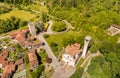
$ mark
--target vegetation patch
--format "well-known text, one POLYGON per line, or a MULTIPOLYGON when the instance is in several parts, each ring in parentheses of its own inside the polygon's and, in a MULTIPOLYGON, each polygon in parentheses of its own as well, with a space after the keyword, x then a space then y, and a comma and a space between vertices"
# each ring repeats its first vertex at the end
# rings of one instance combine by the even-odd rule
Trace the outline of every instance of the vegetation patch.
POLYGON ((52 30, 58 32, 65 31, 66 29, 66 24, 62 21, 54 21, 54 22, 52 26, 52 30))
POLYGON ((40 52, 37 54, 40 56, 41 60, 42 63, 45 64, 47 62, 45 61, 48 56, 44 49, 40 49, 40 52))
POLYGON ((0 75, 3 71, 0 67, 0 75))
POLYGON ((4 20, 8 19, 12 16, 17 17, 15 18, 19 18, 25 21, 29 21, 33 19, 34 18, 36 18, 36 16, 26 11, 22 10, 15 9, 9 12, 10 13, 2 14, 0 15, 0 19, 4 19, 4 20))
POLYGON ((78 62, 76 66, 76 68, 79 68, 80 66, 84 61, 84 59, 82 58, 78 58, 81 60, 78 60, 78 62))
POLYGON ((81 78, 84 71, 84 69, 80 67, 75 71, 75 73, 69 78, 81 78))
POLYGON ((65 47, 69 44, 71 44, 77 42, 81 44, 82 45, 84 40, 84 36, 85 34, 80 33, 82 34, 78 34, 81 32, 72 31, 70 31, 65 33, 59 34, 54 34, 48 35, 46 36, 48 37, 44 36, 46 40, 51 48, 52 50, 51 44, 54 43, 58 45, 55 47, 59 49, 55 51, 53 49, 53 51, 56 56, 60 53, 58 52, 61 52, 63 47, 65 47))
POLYGON ((0 14, 2 14, 10 12, 12 9, 4 6, 0 5, 0 14))
POLYGON ((0 20, 0 24, 1 22, 0 27, 0 34, 3 33, 10 32, 8 31, 15 30, 28 24, 27 23, 26 21, 22 21, 21 19, 15 17, 11 17, 8 19, 4 20, 0 20))
POLYGON ((46 6, 42 6, 39 4, 30 4, 32 5, 28 5, 27 8, 27 9, 37 12, 35 13, 39 12, 37 13, 42 13, 43 12, 48 13, 48 10, 46 6))
POLYGON ((42 74, 42 73, 44 70, 44 66, 42 65, 40 65, 36 67, 31 73, 32 78, 39 78, 42 74))
MULTIPOLYGON (((88 72, 92 77, 93 78, 104 78, 102 77, 107 78, 112 78, 112 73, 111 71, 112 71, 110 67, 110 63, 106 62, 104 58, 100 56, 98 57, 96 57, 92 58, 90 66, 88 68, 88 72)), ((113 77, 113 78, 117 78, 118 77, 113 77)))

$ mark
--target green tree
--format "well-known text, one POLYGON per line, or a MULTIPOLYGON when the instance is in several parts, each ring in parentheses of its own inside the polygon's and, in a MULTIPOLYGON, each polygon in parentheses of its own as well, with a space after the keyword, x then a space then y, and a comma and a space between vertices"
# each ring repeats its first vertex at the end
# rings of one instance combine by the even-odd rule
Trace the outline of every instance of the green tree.
POLYGON ((39 78, 44 70, 44 66, 43 65, 39 65, 36 69, 31 72, 32 78, 39 78))
POLYGON ((66 30, 66 24, 62 21, 63 22, 59 21, 54 21, 52 28, 53 31, 60 32, 66 30))
POLYGON ((81 78, 84 71, 84 69, 80 67, 75 71, 75 73, 69 78, 81 78))
POLYGON ((57 51, 58 51, 57 44, 55 42, 51 42, 50 44, 51 48, 54 52, 57 51))

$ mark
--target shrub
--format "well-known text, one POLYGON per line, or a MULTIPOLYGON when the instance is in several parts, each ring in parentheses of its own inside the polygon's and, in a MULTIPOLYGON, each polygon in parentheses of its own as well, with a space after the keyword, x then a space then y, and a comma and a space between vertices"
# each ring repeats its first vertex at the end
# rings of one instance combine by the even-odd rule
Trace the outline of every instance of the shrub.
POLYGON ((49 36, 50 35, 44 34, 44 38, 48 38, 49 36))
POLYGON ((52 28, 53 31, 60 32, 66 30, 66 25, 63 21, 61 22, 54 21, 52 28))
POLYGON ((84 70, 83 68, 79 67, 75 72, 70 78, 81 78, 82 76, 82 72, 83 74, 84 70))
POLYGON ((52 50, 54 51, 58 51, 57 44, 55 42, 51 42, 50 45, 52 50))

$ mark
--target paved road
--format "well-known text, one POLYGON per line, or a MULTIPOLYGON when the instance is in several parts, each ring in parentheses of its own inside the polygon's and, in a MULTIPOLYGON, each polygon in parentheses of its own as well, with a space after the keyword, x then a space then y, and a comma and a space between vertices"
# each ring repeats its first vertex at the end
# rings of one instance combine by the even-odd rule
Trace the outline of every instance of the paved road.
POLYGON ((73 28, 71 24, 66 20, 63 20, 67 26, 67 29, 65 31, 57 32, 52 31, 51 26, 52 28, 53 23, 54 22, 50 20, 49 22, 49 26, 47 30, 48 31, 44 33, 47 34, 61 34, 67 32, 72 28, 73 28))
POLYGON ((43 34, 39 34, 38 36, 37 34, 38 39, 46 44, 42 47, 46 50, 46 51, 49 57, 53 59, 52 60, 56 59, 56 58, 53 53, 51 49, 46 41, 43 37, 43 34))
POLYGON ((51 21, 49 21, 49 26, 46 32, 41 33, 38 35, 37 36, 39 40, 45 43, 45 45, 41 48, 44 48, 46 51, 49 57, 52 58, 52 62, 51 65, 52 65, 54 69, 54 73, 52 77, 52 78, 56 78, 57 75, 57 78, 69 78, 71 74, 73 74, 75 70, 76 69, 71 67, 68 69, 67 67, 66 72, 60 69, 62 68, 60 61, 59 63, 58 60, 54 55, 51 49, 46 41, 43 36, 45 34, 60 34, 66 32, 70 30, 70 28, 72 28, 71 24, 69 23, 67 22, 69 21, 63 20, 66 24, 67 25, 67 29, 65 31, 59 32, 53 32, 51 28, 53 24, 53 22, 51 21))
MULTIPOLYGON (((57 59, 54 55, 51 49, 46 41, 43 36, 45 34, 58 34, 66 32, 71 28, 72 28, 71 24, 67 22, 69 21, 65 20, 62 20, 66 23, 67 27, 66 31, 60 32, 53 32, 51 29, 51 28, 53 24, 53 23, 50 19, 49 24, 49 26, 46 32, 41 33, 38 35, 37 36, 39 40, 45 43, 45 45, 43 47, 46 51, 49 57, 52 58, 53 62, 58 62, 57 61, 57 59)), ((53 63, 55 64, 57 63, 53 63)))

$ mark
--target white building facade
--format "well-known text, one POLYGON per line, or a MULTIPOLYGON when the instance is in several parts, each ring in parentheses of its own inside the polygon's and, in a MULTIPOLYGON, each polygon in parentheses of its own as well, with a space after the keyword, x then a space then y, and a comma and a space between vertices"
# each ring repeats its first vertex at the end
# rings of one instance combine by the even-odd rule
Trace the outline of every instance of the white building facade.
POLYGON ((76 43, 72 45, 68 45, 65 50, 65 52, 62 56, 62 60, 67 64, 71 66, 75 67, 76 64, 78 59, 79 59, 80 55, 81 55, 82 49, 80 48, 80 44, 76 43))

